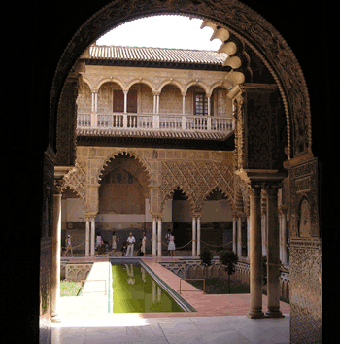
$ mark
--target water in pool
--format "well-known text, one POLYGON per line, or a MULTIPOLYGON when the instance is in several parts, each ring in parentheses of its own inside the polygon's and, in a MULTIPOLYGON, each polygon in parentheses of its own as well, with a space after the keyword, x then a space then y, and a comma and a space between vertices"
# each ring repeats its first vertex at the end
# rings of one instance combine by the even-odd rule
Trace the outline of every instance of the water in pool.
POLYGON ((145 269, 141 265, 136 263, 132 264, 112 264, 113 296, 113 313, 142 313, 165 312, 185 312, 169 294, 156 283, 145 269))

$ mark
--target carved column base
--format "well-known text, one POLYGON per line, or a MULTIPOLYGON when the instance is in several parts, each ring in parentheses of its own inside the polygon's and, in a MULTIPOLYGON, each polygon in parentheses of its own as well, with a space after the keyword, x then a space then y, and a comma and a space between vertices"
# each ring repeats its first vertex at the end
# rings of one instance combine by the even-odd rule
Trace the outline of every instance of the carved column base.
POLYGON ((284 316, 280 310, 281 309, 273 309, 275 308, 272 309, 265 312, 265 317, 268 318, 284 318, 284 316))
POLYGON ((262 306, 260 310, 259 308, 259 310, 252 310, 248 312, 246 316, 251 319, 260 319, 265 317, 263 311, 262 313, 262 306))

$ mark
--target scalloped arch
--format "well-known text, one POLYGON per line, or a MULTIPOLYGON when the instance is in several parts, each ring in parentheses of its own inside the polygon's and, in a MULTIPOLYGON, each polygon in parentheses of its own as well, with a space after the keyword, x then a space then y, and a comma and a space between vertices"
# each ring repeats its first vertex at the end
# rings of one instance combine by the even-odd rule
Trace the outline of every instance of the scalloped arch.
POLYGON ((85 204, 85 197, 84 190, 80 190, 73 185, 65 181, 62 187, 61 188, 61 192, 62 192, 68 188, 74 191, 79 197, 82 201, 83 204, 85 204))
POLYGON ((229 191, 222 189, 224 188, 218 187, 212 187, 211 189, 206 192, 205 193, 203 197, 202 204, 204 203, 209 195, 216 190, 219 191, 224 194, 227 198, 229 204, 232 210, 233 208, 234 210, 234 202, 233 197, 227 192, 229 191))
POLYGON ((122 150, 116 151, 104 158, 100 164, 100 167, 96 176, 96 180, 98 184, 101 179, 101 175, 106 165, 107 166, 111 159, 115 159, 117 155, 129 155, 137 160, 139 164, 141 164, 146 174, 146 178, 147 180, 148 186, 150 186, 153 180, 152 172, 150 167, 149 165, 144 158, 140 156, 137 152, 132 149, 127 149, 123 148, 122 150))
POLYGON ((166 200, 167 200, 172 198, 175 190, 178 189, 182 190, 182 192, 186 195, 187 199, 189 202, 190 206, 190 210, 193 211, 195 208, 195 203, 193 198, 191 194, 186 192, 184 187, 180 185, 179 185, 172 187, 171 190, 167 190, 163 195, 161 205, 161 209, 163 209, 166 200))

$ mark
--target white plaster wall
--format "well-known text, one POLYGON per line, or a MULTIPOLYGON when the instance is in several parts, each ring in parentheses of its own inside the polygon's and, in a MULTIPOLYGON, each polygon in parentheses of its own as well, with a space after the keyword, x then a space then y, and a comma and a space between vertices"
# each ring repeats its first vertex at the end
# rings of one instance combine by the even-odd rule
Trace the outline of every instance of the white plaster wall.
POLYGON ((230 206, 227 200, 214 200, 210 201, 205 201, 203 206, 202 209, 203 215, 201 221, 202 222, 231 222, 232 220, 232 211, 230 206))
POLYGON ((67 199, 62 199, 61 202, 61 222, 67 222, 67 199))
POLYGON ((79 219, 84 219, 85 215, 84 206, 81 199, 77 198, 68 198, 70 199, 66 199, 67 203, 67 222, 77 222, 82 221, 79 219))
POLYGON ((100 222, 121 223, 137 223, 144 222, 145 220, 145 215, 143 214, 101 214, 96 216, 95 222, 100 222))

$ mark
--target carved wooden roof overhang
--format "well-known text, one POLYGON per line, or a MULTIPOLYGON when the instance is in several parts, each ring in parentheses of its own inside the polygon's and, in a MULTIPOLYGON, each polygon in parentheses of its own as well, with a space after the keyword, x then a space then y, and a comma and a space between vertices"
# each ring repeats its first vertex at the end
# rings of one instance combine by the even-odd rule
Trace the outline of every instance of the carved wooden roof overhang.
POLYGON ((142 147, 165 148, 169 149, 174 148, 197 150, 228 151, 232 151, 235 149, 234 140, 234 131, 224 140, 193 139, 174 138, 168 137, 153 137, 151 136, 147 137, 115 136, 111 135, 106 136, 100 135, 77 135, 77 146, 118 146, 142 147))

